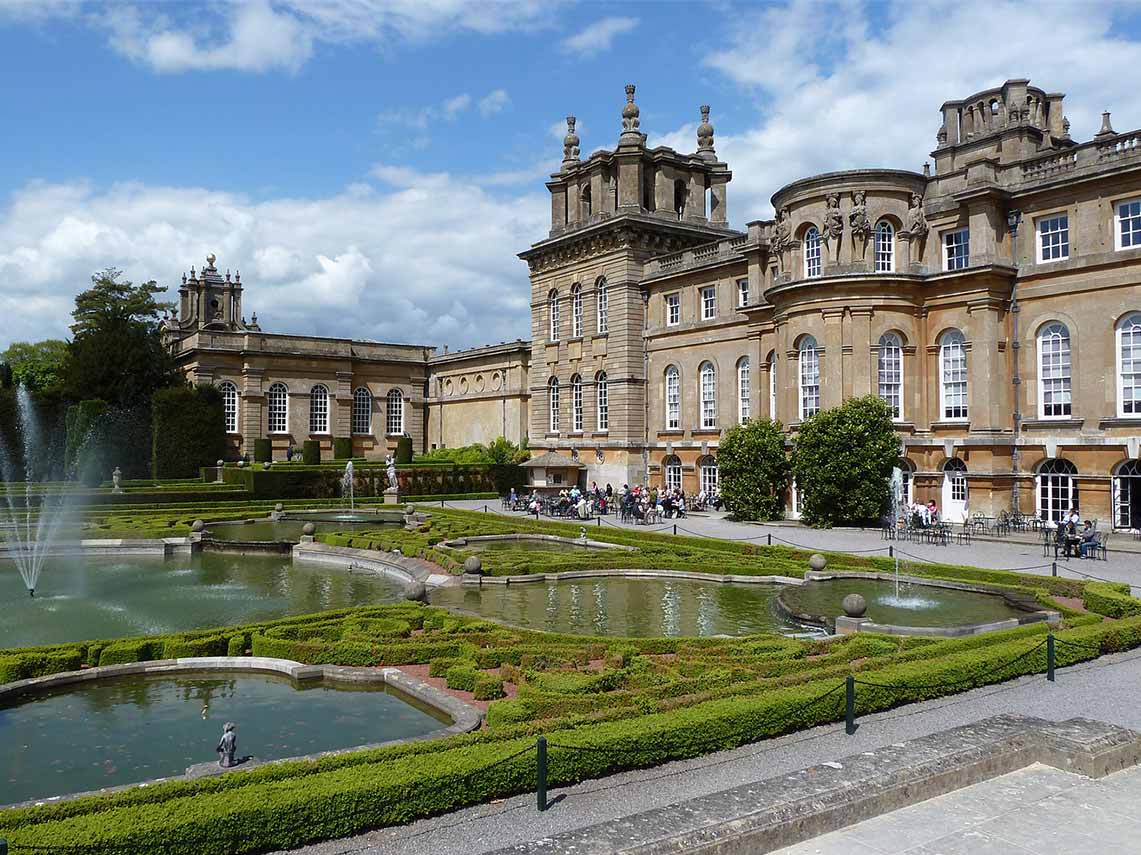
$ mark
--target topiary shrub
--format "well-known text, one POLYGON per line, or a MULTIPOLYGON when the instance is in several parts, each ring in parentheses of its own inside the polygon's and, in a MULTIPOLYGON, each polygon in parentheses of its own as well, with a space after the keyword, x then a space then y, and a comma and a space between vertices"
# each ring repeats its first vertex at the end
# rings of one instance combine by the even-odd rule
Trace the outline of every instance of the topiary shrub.
POLYGON ((270 438, 266 437, 264 438, 258 438, 254 440, 254 458, 255 462, 267 462, 272 461, 272 442, 270 438))
POLYGON ((473 691, 480 673, 473 665, 469 664, 455 665, 448 669, 445 676, 447 688, 462 691, 473 691))
POLYGON ((783 429, 780 422, 762 419, 731 427, 720 444, 717 454, 720 492, 727 506, 738 520, 772 520, 782 518, 784 513, 784 498, 790 466, 785 450, 783 429))
POLYGON ((473 695, 475 700, 495 700, 505 697, 505 692, 503 686, 503 681, 499 678, 492 675, 481 674, 476 677, 473 689, 473 695))
POLYGON ((247 637, 243 634, 230 636, 227 645, 226 655, 231 656, 244 656, 247 648, 247 637))
POLYGON ((303 451, 302 455, 303 463, 307 465, 315 465, 319 464, 321 460, 320 449, 320 443, 316 440, 305 440, 303 444, 303 451))
POLYGON ((336 460, 346 460, 352 457, 352 439, 349 437, 333 437, 333 458, 336 460))
POLYGON ((152 474, 155 479, 192 477, 201 467, 212 465, 224 455, 226 445, 225 420, 222 395, 214 386, 176 387, 156 391, 152 399, 152 474))
POLYGON ((398 439, 395 454, 395 462, 398 464, 411 464, 413 459, 412 440, 410 436, 402 436, 398 439))

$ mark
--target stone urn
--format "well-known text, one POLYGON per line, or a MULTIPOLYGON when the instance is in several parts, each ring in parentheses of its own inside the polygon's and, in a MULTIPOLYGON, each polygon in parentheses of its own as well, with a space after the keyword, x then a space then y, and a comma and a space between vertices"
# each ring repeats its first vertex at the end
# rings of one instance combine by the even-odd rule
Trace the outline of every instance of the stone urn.
POLYGON ((191 531, 197 533, 202 532, 204 528, 204 521, 200 519, 197 519, 192 522, 191 527, 191 531))
POLYGON ((312 522, 306 522, 303 526, 302 531, 303 535, 309 537, 313 536, 316 530, 316 525, 312 522))
POLYGON ((866 600, 860 593, 850 593, 844 597, 841 604, 845 615, 852 618, 860 618, 864 616, 866 612, 866 600))
POLYGON ((814 553, 808 560, 808 564, 811 570, 818 572, 823 571, 827 564, 826 557, 819 553, 814 553))
POLYGON ((477 556, 470 556, 464 560, 463 571, 465 574, 476 575, 482 575, 482 560, 477 556))

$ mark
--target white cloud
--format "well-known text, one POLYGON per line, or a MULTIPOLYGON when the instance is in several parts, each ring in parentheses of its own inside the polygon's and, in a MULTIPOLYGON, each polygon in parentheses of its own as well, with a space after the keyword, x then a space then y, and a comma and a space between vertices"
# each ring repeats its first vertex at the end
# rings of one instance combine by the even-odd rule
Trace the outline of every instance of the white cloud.
POLYGON ((65 336, 75 294, 86 286, 91 274, 107 266, 121 267, 134 282, 153 278, 176 293, 182 273, 214 251, 221 269, 242 270, 245 314, 256 311, 264 330, 353 337, 460 347, 527 336, 530 327, 528 270, 514 255, 546 232, 549 205, 540 186, 515 195, 492 196, 472 181, 442 173, 425 174, 401 167, 378 165, 372 175, 385 183, 366 189, 357 183, 336 194, 314 199, 283 198, 260 201, 208 188, 119 184, 101 189, 85 183, 30 183, 13 194, 0 209, 0 350, 14 340, 65 336))
POLYGON ((608 50, 616 37, 637 27, 639 23, 638 18, 624 17, 605 17, 589 25, 579 32, 564 39, 560 44, 563 51, 585 57, 589 57, 608 50))
POLYGON ((478 109, 482 117, 487 117, 499 113, 506 109, 510 105, 511 100, 507 92, 503 89, 495 89, 478 102, 478 109))
POLYGON ((442 104, 440 112, 443 118, 450 121, 458 117, 459 114, 467 110, 471 103, 471 96, 467 94, 462 94, 446 100, 442 104))
MULTIPOLYGON (((951 5, 902 2, 863 7, 844 2, 798 1, 736 17, 728 30, 725 49, 710 55, 707 63, 759 97, 761 117, 734 134, 717 133, 716 151, 733 169, 729 208, 734 223, 772 214, 769 198, 783 184, 811 174, 838 169, 878 166, 918 170, 935 146, 935 135, 941 123, 939 104, 1021 76, 1049 91, 1064 91, 1074 138, 1087 141, 1098 128, 1100 110, 1111 105, 1117 130, 1141 126, 1141 93, 1126 76, 1106 73, 1106 69, 1125 67, 1139 54, 1141 41, 1114 34, 1114 14, 1126 10, 1111 4, 1052 4, 1048 15, 1028 15, 1026 5, 1005 0, 967 0, 951 5)), ((694 150, 691 126, 687 124, 680 150, 694 150)), ((718 104, 713 102, 713 125, 718 126, 718 104)), ((682 131, 674 131, 666 140, 682 140, 682 131)))

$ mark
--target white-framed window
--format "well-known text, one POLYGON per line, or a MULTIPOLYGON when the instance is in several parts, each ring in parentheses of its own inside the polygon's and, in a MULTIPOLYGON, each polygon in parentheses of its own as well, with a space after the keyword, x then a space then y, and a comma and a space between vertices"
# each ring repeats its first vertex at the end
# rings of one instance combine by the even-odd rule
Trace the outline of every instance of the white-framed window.
POLYGON ((679 371, 676 366, 671 365, 666 368, 665 376, 666 430, 680 430, 680 380, 679 371))
POLYGON ((666 315, 666 326, 674 326, 679 325, 680 321, 680 293, 673 293, 665 295, 666 315))
POLYGON ((717 427, 716 384, 716 370, 711 362, 703 362, 699 369, 701 417, 701 429, 712 429, 717 427))
POLYGON ((1141 416, 1141 314, 1132 314, 1123 319, 1117 326, 1116 334, 1118 415, 1124 417, 1141 416))
POLYGON ((288 433, 288 390, 285 384, 279 382, 271 385, 266 392, 267 405, 268 433, 288 433))
POLYGON ((372 428, 371 424, 372 414, 372 394, 366 387, 359 387, 354 390, 353 397, 352 422, 352 433, 358 435, 366 435, 371 434, 372 428))
POLYGON ((559 433, 560 394, 559 383, 557 377, 552 377, 548 384, 549 420, 549 432, 554 433, 559 433))
POLYGON ((597 334, 608 334, 608 288, 604 279, 600 279, 596 286, 596 303, 597 325, 597 334))
POLYGON ((811 336, 805 336, 801 341, 798 349, 799 375, 799 417, 802 421, 816 414, 820 408, 820 380, 819 355, 816 340, 811 336))
POLYGON ((309 430, 310 434, 329 434, 329 390, 324 384, 318 384, 312 387, 310 394, 310 409, 309 430))
POLYGON ((1078 497, 1075 477, 1077 473, 1076 465, 1069 461, 1058 457, 1044 461, 1040 466, 1036 478, 1036 503, 1039 519, 1057 524, 1068 511, 1078 507, 1078 497))
POLYGON ((1052 216, 1039 218, 1036 222, 1037 259, 1041 263, 1069 259, 1068 215, 1061 214, 1052 216))
POLYGON ((737 280, 738 307, 747 307, 749 304, 749 283, 747 278, 737 280))
POLYGON ((237 388, 235 384, 229 381, 225 381, 218 386, 222 398, 223 406, 225 432, 231 434, 238 433, 238 405, 239 407, 237 388))
POLYGON ((1141 199, 1119 202, 1115 207, 1115 243, 1118 250, 1141 246, 1141 199))
POLYGON ((822 270, 822 255, 821 238, 819 230, 814 226, 808 229, 804 235, 803 248, 804 265, 805 269, 804 274, 806 278, 820 277, 822 270))
POLYGON ((715 318, 717 313, 716 300, 716 286, 709 286, 701 289, 702 320, 711 320, 715 318))
POLYGON ((902 419, 903 352, 900 336, 891 331, 880 336, 877 362, 879 395, 888 405, 894 420, 902 419))
POLYGON ((400 389, 394 388, 387 393, 386 400, 387 405, 386 420, 386 435, 404 435, 404 402, 403 395, 400 389))
POLYGON ((969 257, 969 229, 959 229, 944 233, 943 238, 944 262, 944 271, 952 271, 967 268, 970 262, 969 257))
POLYGON ((719 477, 719 471, 715 459, 708 455, 701 458, 698 465, 699 471, 699 480, 701 489, 708 497, 718 491, 719 477))
POLYGON ((742 357, 737 364, 738 422, 743 424, 749 421, 751 412, 750 401, 750 365, 748 357, 742 357))
POLYGON ((572 288, 571 292, 572 296, 572 337, 577 338, 581 337, 583 333, 583 307, 582 300, 581 285, 576 283, 572 288))
POLYGON ((963 334, 958 330, 948 330, 941 338, 939 353, 940 389, 940 406, 941 420, 963 421, 968 418, 967 375, 967 361, 963 334))
POLYGON ((549 341, 555 342, 559 340, 559 333, 560 321, 559 314, 560 312, 557 291, 552 290, 548 297, 549 337, 549 341))
POLYGON ((874 233, 874 272, 894 272, 894 244, 895 236, 894 229, 891 223, 885 220, 877 222, 874 233))
POLYGON ((665 486, 671 490, 680 490, 682 487, 682 464, 680 459, 675 455, 669 455, 663 459, 663 467, 665 478, 665 486))
POLYGON ((769 397, 769 420, 777 420, 777 396, 776 392, 777 388, 776 378, 777 368, 777 356, 775 351, 769 353, 768 359, 769 371, 769 387, 768 391, 769 397))
POLYGON ((571 377, 572 407, 572 432, 579 433, 583 431, 584 420, 583 407, 583 396, 582 381, 580 375, 576 374, 571 377))
POLYGON ((596 398, 597 430, 601 432, 609 430, 608 393, 608 381, 606 372, 599 372, 596 378, 596 398))
POLYGON ((1066 326, 1059 322, 1052 322, 1042 328, 1037 338, 1039 366, 1039 417, 1045 419, 1070 417, 1072 413, 1072 397, 1071 392, 1072 376, 1070 335, 1066 326))
POLYGON ((902 459, 898 462, 898 466, 901 472, 901 493, 900 500, 906 510, 914 503, 913 492, 913 487, 914 465, 906 459, 902 459))

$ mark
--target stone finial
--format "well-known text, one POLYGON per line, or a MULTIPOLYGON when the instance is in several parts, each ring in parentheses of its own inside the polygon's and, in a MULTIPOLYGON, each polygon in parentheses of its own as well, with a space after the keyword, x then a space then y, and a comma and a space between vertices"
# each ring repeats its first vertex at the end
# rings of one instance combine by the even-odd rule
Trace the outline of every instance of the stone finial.
POLYGON ((925 161, 922 167, 922 173, 925 178, 930 178, 931 173, 930 170, 930 163, 925 161))
POLYGON ((1070 136, 1070 131, 1071 125, 1070 121, 1067 116, 1063 116, 1062 129, 1063 130, 1062 137, 1068 139, 1070 136))
POLYGON ((1102 114, 1102 120, 1101 127, 1097 134, 1094 135, 1094 139, 1098 139, 1116 135, 1116 133, 1112 127, 1110 119, 1110 112, 1105 110, 1102 114))
POLYGON ((190 269, 190 277, 192 280, 196 278, 195 268, 193 265, 190 269))
POLYGON ((937 132, 937 143, 939 147, 946 145, 948 140, 948 133, 946 125, 942 125, 937 132))
POLYGON ((186 286, 187 280, 187 276, 185 272, 182 275, 182 284, 186 286))
POLYGON ((228 269, 226 272, 225 278, 227 282, 231 282, 231 273, 228 269))
POLYGON ((702 119, 697 129, 698 147, 698 154, 709 159, 715 158, 714 141, 714 127, 709 123, 710 105, 701 105, 700 110, 702 119))
POLYGON ((578 136, 575 132, 576 117, 572 116, 566 117, 567 125, 567 132, 563 141, 564 149, 563 166, 568 166, 579 162, 580 146, 580 140, 578 136))
POLYGON ((211 252, 206 258, 208 268, 214 268, 215 263, 216 259, 216 255, 211 252))
POLYGON ((236 270, 235 269, 235 274, 234 279, 235 283, 240 283, 240 271, 236 270))
POLYGON ((623 130, 620 136, 620 143, 642 144, 642 136, 639 130, 640 126, 640 111, 634 100, 636 84, 626 84, 625 89, 627 101, 622 110, 622 124, 623 130))

